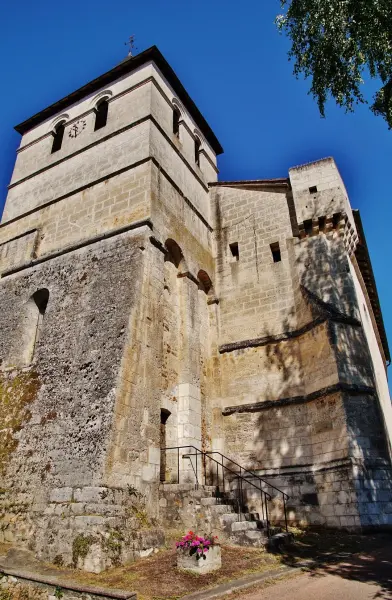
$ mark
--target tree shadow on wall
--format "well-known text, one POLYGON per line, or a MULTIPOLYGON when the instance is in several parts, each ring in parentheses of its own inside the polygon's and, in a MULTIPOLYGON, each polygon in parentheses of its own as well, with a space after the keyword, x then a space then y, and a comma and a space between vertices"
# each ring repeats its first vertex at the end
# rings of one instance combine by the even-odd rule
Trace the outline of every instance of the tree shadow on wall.
MULTIPOLYGON (((376 429, 381 427, 381 418, 378 426, 371 410, 373 426, 366 429, 368 402, 373 402, 372 397, 366 396, 360 404, 362 414, 351 415, 357 400, 355 389, 346 395, 338 389, 334 391, 342 396, 343 403, 335 402, 340 408, 335 412, 334 401, 326 383, 325 373, 330 366, 329 382, 353 388, 367 388, 371 396, 374 385, 371 358, 359 315, 356 292, 342 238, 335 232, 332 236, 312 235, 296 245, 296 258, 291 270, 296 303, 282 320, 281 324, 283 337, 275 342, 276 334, 264 327, 266 341, 270 336, 271 342, 265 344, 267 371, 264 376, 272 381, 261 398, 266 410, 257 407, 237 416, 238 430, 246 427, 245 419, 251 419, 249 413, 254 412, 255 435, 252 452, 244 451, 241 458, 248 462, 247 468, 263 471, 269 467, 274 469, 297 466, 305 468, 315 464, 353 456, 357 459, 386 458, 385 450, 376 429), (318 336, 318 324, 326 327, 324 338, 318 336), (311 397, 314 390, 321 391, 325 388, 326 392, 318 398, 311 397), (355 454, 352 446, 347 448, 348 436, 355 440, 355 454), (300 347, 303 334, 309 335, 306 346, 300 347), (292 332, 293 317, 297 318, 297 331, 292 332), (285 401, 282 406, 273 407, 275 400, 285 401), (374 439, 369 451, 369 438, 374 439), (352 410, 348 410, 350 402, 352 410)), ((263 475, 273 484, 294 496, 299 516, 306 517, 306 513, 314 512, 314 523, 322 524, 324 519, 317 520, 318 493, 334 491, 325 488, 309 472, 300 477, 275 477, 263 475)), ((364 476, 368 485, 375 490, 373 502, 378 499, 373 473, 368 471, 364 476)), ((277 501, 271 512, 277 519, 282 508, 277 501)), ((335 520, 338 527, 340 514, 337 510, 335 520)), ((344 493, 356 492, 348 486, 344 493)))

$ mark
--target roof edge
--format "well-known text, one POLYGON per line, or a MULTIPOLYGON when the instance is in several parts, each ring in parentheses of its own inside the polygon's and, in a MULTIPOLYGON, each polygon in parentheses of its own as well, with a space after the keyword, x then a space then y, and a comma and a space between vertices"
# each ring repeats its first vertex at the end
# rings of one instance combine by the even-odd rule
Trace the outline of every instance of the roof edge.
POLYGON ((253 186, 262 185, 266 185, 285 186, 290 187, 290 180, 287 178, 276 178, 272 179, 267 179, 245 180, 221 181, 207 183, 209 187, 226 186, 246 186, 255 185, 253 186))
POLYGON ((154 45, 139 54, 120 63, 114 68, 93 80, 19 124, 15 126, 15 130, 22 135, 51 117, 61 112, 71 105, 86 97, 87 95, 104 87, 136 69, 149 61, 154 62, 173 89, 176 94, 182 102, 212 148, 217 155, 222 153, 223 149, 217 138, 200 111, 186 90, 176 74, 157 47, 154 45))

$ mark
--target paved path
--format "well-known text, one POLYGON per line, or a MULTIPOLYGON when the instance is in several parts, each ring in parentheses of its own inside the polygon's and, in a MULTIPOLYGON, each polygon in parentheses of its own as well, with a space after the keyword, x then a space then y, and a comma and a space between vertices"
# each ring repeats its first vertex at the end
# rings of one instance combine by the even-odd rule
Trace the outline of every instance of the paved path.
POLYGON ((241 600, 387 600, 392 600, 392 546, 367 554, 361 554, 338 564, 327 564, 320 567, 311 572, 287 579, 270 586, 251 592, 244 592, 236 596, 241 600))

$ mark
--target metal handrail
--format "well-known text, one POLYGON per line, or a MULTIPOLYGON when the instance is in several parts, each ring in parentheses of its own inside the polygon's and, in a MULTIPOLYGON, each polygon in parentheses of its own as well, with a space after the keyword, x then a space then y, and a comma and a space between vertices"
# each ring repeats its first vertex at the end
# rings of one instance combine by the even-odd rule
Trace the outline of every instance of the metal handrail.
MULTIPOLYGON (((195 451, 195 455, 187 453, 187 457, 196 456, 196 463, 195 468, 193 468, 196 480, 196 485, 199 486, 198 475, 198 455, 200 454, 203 460, 204 466, 204 480, 206 485, 206 457, 217 465, 216 471, 217 477, 217 482, 216 491, 219 492, 219 467, 222 467, 223 491, 225 491, 225 485, 224 470, 225 470, 235 475, 239 482, 240 496, 238 503, 239 514, 241 521, 243 498, 243 482, 245 482, 259 491, 261 495, 263 515, 264 520, 264 509, 266 520, 268 537, 270 532, 268 513, 268 506, 267 501, 272 501, 272 496, 261 487, 257 486, 242 475, 243 471, 256 478, 263 484, 270 485, 270 484, 254 473, 248 470, 217 451, 204 452, 192 445, 186 446, 179 446, 163 448, 162 451, 177 450, 177 482, 180 483, 180 450, 191 449, 195 451), (240 474, 223 463, 224 459, 229 461, 233 464, 240 468, 240 474), (221 463, 210 455, 213 454, 219 454, 222 459, 221 463)), ((287 532, 286 499, 290 497, 286 493, 272 485, 272 488, 282 494, 284 507, 285 525, 287 532)))
MULTIPOLYGON (((286 501, 291 497, 287 493, 282 490, 271 484, 255 473, 246 469, 237 463, 233 460, 227 457, 218 451, 210 451, 206 454, 219 454, 222 458, 222 465, 224 459, 230 462, 240 468, 240 476, 242 471, 247 472, 250 476, 259 480, 260 484, 262 483, 269 486, 271 488, 282 494, 283 506, 284 510, 285 526, 286 531, 288 531, 287 514, 286 505, 286 501)), ((246 480, 248 478, 243 478, 246 480)))
POLYGON ((219 454, 221 457, 237 466, 238 467, 243 471, 250 474, 251 476, 256 478, 278 492, 283 494, 286 498, 287 499, 291 498, 290 497, 287 493, 273 485, 268 482, 261 477, 257 474, 252 471, 249 470, 240 465, 233 460, 227 457, 220 452, 218 451, 207 451, 206 454, 219 454))
MULTIPOLYGON (((195 471, 197 484, 198 483, 197 476, 197 457, 199 453, 204 459, 204 470, 205 484, 206 482, 206 474, 205 457, 212 461, 217 465, 217 480, 216 493, 219 489, 219 471, 218 467, 222 467, 223 485, 223 492, 224 490, 224 469, 235 475, 239 482, 240 493, 238 499, 238 511, 240 519, 242 519, 243 495, 243 491, 242 482, 245 481, 260 492, 261 496, 263 515, 264 520, 264 513, 267 526, 267 535, 270 536, 270 530, 267 501, 273 498, 264 490, 246 479, 233 470, 213 458, 207 453, 200 450, 194 446, 189 446, 189 448, 193 448, 196 452, 195 454, 187 454, 187 456, 196 456, 196 469, 195 471)), ((217 494, 216 497, 218 499, 217 494)))

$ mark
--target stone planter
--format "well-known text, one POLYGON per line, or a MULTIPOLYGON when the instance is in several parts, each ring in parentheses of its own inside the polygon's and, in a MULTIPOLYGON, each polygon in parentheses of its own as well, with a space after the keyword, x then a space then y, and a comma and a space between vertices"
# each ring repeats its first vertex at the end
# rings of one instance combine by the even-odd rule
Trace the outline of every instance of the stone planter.
POLYGON ((179 549, 177 551, 177 568, 199 574, 206 574, 221 568, 221 547, 217 543, 216 545, 211 546, 206 555, 205 559, 201 558, 197 561, 196 554, 189 556, 189 549, 185 550, 179 549))

